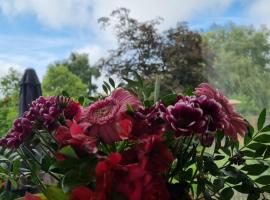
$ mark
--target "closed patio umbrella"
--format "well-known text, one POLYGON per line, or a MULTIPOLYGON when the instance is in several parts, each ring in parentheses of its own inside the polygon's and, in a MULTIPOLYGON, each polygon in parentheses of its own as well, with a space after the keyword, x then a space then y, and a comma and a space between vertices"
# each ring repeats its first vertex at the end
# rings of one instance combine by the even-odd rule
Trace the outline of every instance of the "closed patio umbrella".
POLYGON ((30 68, 28 69, 26 69, 24 74, 20 82, 20 93, 19 108, 19 112, 20 116, 28 109, 31 102, 38 98, 38 97, 42 95, 41 86, 40 82, 34 69, 30 68))

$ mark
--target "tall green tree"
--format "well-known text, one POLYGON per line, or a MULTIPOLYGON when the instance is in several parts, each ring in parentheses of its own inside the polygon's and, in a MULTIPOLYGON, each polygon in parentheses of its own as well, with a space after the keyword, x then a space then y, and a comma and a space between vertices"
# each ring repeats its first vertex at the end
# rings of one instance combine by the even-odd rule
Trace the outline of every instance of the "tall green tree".
POLYGON ((211 53, 208 56, 209 66, 207 74, 209 82, 221 89, 232 98, 240 99, 241 104, 236 107, 243 113, 250 114, 259 112, 264 107, 270 108, 270 91, 266 89, 270 83, 270 73, 269 69, 270 59, 269 54, 270 56, 269 30, 264 27, 257 29, 251 26, 238 26, 232 23, 230 23, 225 26, 216 26, 206 33, 204 35, 205 42, 207 43, 211 53))
POLYGON ((72 97, 76 97, 87 94, 87 85, 83 83, 81 79, 70 71, 69 71, 67 67, 62 65, 56 65, 58 66, 52 65, 54 66, 49 66, 46 74, 43 79, 42 84, 42 88, 44 96, 50 96, 61 95, 63 91, 65 91, 72 97))
POLYGON ((161 78, 163 85, 168 85, 168 88, 181 88, 194 87, 199 83, 204 80, 205 61, 202 52, 202 38, 197 32, 191 31, 185 23, 178 23, 176 27, 172 28, 161 33, 158 29, 158 25, 162 22, 160 18, 144 22, 141 22, 131 17, 129 9, 121 8, 112 12, 110 17, 104 17, 99 19, 99 21, 103 27, 109 26, 111 21, 115 22, 114 28, 118 44, 117 48, 110 50, 110 54, 99 61, 99 66, 104 69, 110 74, 116 74, 120 77, 124 75, 127 76, 132 69, 137 72, 147 80, 153 81, 158 74, 161 78))
POLYGON ((95 91, 96 91, 97 87, 94 83, 93 85, 93 77, 97 79, 100 75, 99 69, 95 67, 91 67, 90 64, 89 59, 87 54, 81 53, 83 54, 75 53, 71 53, 71 54, 68 59, 63 60, 61 61, 57 61, 55 65, 60 66, 66 66, 68 70, 80 78, 85 85, 87 85, 88 94, 90 94, 95 91))
POLYGON ((19 94, 19 82, 21 78, 21 74, 16 70, 12 68, 9 68, 8 74, 3 77, 0 78, 0 128, 0 136, 6 134, 11 127, 14 120, 14 119, 18 117, 19 113, 18 114, 19 94))

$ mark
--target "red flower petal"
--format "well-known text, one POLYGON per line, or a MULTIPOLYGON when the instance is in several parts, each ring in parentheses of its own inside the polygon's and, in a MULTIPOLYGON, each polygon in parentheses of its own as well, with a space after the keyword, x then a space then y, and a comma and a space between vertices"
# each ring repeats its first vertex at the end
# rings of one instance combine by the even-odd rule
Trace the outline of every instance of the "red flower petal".
POLYGON ((42 200, 40 197, 32 195, 33 194, 27 193, 26 193, 23 200, 42 200))
POLYGON ((93 191, 86 187, 82 186, 77 186, 79 187, 74 188, 71 194, 71 196, 70 200, 92 200, 96 199, 95 197, 95 193, 93 191))

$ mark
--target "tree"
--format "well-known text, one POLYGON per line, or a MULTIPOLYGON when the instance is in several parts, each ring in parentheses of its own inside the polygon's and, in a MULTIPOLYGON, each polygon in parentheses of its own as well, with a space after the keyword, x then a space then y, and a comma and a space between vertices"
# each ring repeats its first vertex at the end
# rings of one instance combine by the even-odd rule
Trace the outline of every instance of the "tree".
POLYGON ((158 31, 157 27, 161 22, 160 18, 155 19, 150 21, 142 22, 130 17, 128 9, 122 8, 111 12, 111 18, 105 17, 99 19, 99 21, 103 27, 109 26, 111 21, 116 21, 114 28, 119 46, 115 49, 111 50, 109 56, 100 60, 98 66, 107 70, 111 74, 116 74, 119 76, 128 76, 130 71, 133 70, 137 72, 146 79, 152 81, 158 74, 163 80, 163 84, 176 88, 183 87, 194 87, 200 82, 204 80, 204 75, 205 63, 201 49, 202 41, 200 34, 189 30, 187 24, 183 23, 178 23, 176 27, 168 30, 162 33, 158 31))
POLYGON ((18 117, 19 113, 18 111, 19 91, 19 84, 21 76, 19 72, 12 68, 9 68, 8 73, 8 74, 3 77, 0 78, 0 91, 1 95, 0 102, 0 128, 1 126, 0 132, 0 136, 5 135, 11 127, 12 125, 13 120, 18 117))
POLYGON ((262 27, 258 30, 251 26, 239 26, 231 23, 223 27, 219 25, 212 29, 204 35, 204 38, 207 43, 212 55, 208 57, 209 64, 208 75, 208 81, 223 90, 225 94, 231 96, 229 97, 238 99, 242 102, 238 107, 242 113, 249 114, 259 112, 264 107, 269 108, 270 103, 269 99, 270 97, 270 92, 264 89, 270 84, 270 74, 269 70, 270 56, 269 30, 264 27, 262 27))
POLYGON ((83 83, 81 79, 77 76, 71 72, 70 72, 66 66, 57 65, 57 66, 53 65, 49 66, 46 74, 42 82, 42 88, 44 96, 48 96, 61 95, 62 91, 66 91, 71 97, 77 97, 82 95, 86 95, 87 91, 87 85, 83 83))
POLYGON ((89 61, 88 56, 87 54, 71 53, 70 57, 68 59, 61 61, 56 62, 56 64, 54 65, 61 66, 66 66, 68 70, 80 78, 85 85, 87 85, 88 90, 88 94, 90 94, 95 91, 96 91, 97 87, 92 81, 92 77, 98 78, 100 75, 99 69, 94 67, 91 67, 89 61))

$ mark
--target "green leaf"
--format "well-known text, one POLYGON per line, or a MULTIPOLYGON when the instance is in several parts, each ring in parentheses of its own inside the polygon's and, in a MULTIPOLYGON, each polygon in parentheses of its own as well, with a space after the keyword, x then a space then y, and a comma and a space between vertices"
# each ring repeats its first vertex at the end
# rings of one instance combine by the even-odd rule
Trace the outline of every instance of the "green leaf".
POLYGON ((265 122, 266 116, 266 109, 264 108, 261 112, 258 119, 257 123, 257 127, 259 131, 260 130, 262 129, 265 122))
POLYGON ((264 175, 266 176, 262 176, 256 179, 255 178, 255 182, 260 183, 258 184, 266 185, 270 183, 270 175, 264 175))
POLYGON ((142 87, 143 89, 143 81, 141 77, 137 72, 138 71, 132 70, 131 70, 136 78, 141 89, 142 87))
POLYGON ((78 99, 78 101, 82 106, 84 103, 84 96, 80 96, 78 99))
POLYGON ((270 157, 270 146, 267 146, 267 149, 264 154, 263 158, 266 159, 270 157))
POLYGON ((234 193, 233 189, 231 188, 227 188, 223 189, 220 195, 220 196, 222 200, 229 200, 233 197, 234 193))
POLYGON ((248 171, 246 172, 250 175, 259 175, 266 171, 269 167, 269 166, 262 164, 253 164, 249 165, 245 165, 245 166, 241 168, 241 170, 246 171, 248 171))
POLYGON ((205 162, 206 171, 207 169, 212 175, 216 176, 220 174, 220 173, 219 169, 216 164, 211 158, 204 156, 203 158, 205 162))
POLYGON ((78 157, 76 153, 73 148, 73 146, 72 148, 69 144, 69 146, 66 146, 62 148, 59 152, 64 155, 68 157, 74 158, 78 159, 78 157))
POLYGON ((260 147, 260 148, 256 150, 254 157, 262 157, 267 148, 267 146, 264 146, 260 147))
POLYGON ((221 190, 224 186, 224 180, 220 178, 216 179, 213 181, 213 185, 216 192, 217 191, 221 190))
POLYGON ((245 151, 240 151, 242 152, 244 156, 248 157, 252 157, 250 158, 254 157, 255 153, 254 151, 248 150, 243 150, 245 151))
POLYGON ((268 125, 263 128, 262 128, 260 132, 270 132, 270 124, 268 124, 268 125))
POLYGON ((108 91, 111 91, 110 85, 105 81, 103 81, 103 84, 107 87, 108 91))
POLYGON ((176 99, 177 95, 175 94, 170 94, 166 95, 160 98, 161 100, 166 106, 170 105, 176 101, 176 99))
POLYGON ((155 83, 154 96, 154 102, 157 102, 159 98, 160 90, 160 77, 158 76, 157 75, 155 83))
POLYGON ((103 83, 102 87, 105 93, 108 94, 108 89, 107 88, 103 83))
POLYGON ((256 200, 260 198, 260 193, 258 192, 252 192, 254 193, 250 193, 248 196, 247 200, 256 200))
POLYGON ((69 199, 68 194, 66 194, 59 188, 54 186, 51 186, 47 187, 47 188, 45 192, 45 196, 49 199, 47 200, 67 200, 69 199))
POLYGON ((109 82, 114 89, 115 87, 115 83, 113 79, 111 78, 109 78, 109 82))
POLYGON ((225 158, 225 156, 223 155, 216 155, 214 158, 214 160, 221 160, 225 158))
POLYGON ((69 92, 63 91, 62 90, 62 95, 65 97, 69 98, 71 96, 67 93, 69 92))
POLYGON ((20 166, 21 164, 20 160, 16 160, 12 162, 12 166, 13 172, 15 175, 18 175, 20 170, 20 166))
POLYGON ((265 185, 267 186, 263 186, 261 189, 265 192, 270 193, 270 185, 265 185))
POLYGON ((262 143, 270 143, 270 135, 264 134, 260 135, 258 137, 254 138, 254 141, 262 143))
POLYGON ((248 145, 247 148, 257 151, 256 150, 266 145, 259 143, 252 143, 248 145))

